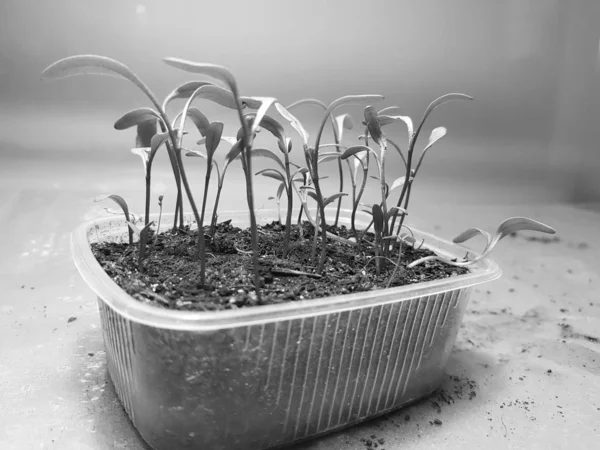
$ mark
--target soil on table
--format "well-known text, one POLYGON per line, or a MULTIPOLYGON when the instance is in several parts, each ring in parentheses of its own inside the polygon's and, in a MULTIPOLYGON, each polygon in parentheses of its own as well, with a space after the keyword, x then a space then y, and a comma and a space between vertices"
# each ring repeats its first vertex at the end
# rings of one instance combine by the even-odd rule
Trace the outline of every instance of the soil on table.
MULTIPOLYGON (((169 231, 150 238, 142 273, 138 269, 138 243, 131 246, 126 243, 105 242, 92 244, 92 252, 107 274, 124 290, 139 301, 168 309, 206 311, 228 309, 319 298, 386 288, 397 261, 397 249, 393 252, 389 261, 384 261, 381 273, 377 276, 374 248, 366 243, 359 247, 328 239, 327 256, 323 272, 318 275, 311 254, 314 229, 308 222, 292 227, 288 256, 283 258, 282 252, 286 229, 278 221, 258 227, 258 241, 260 260, 260 301, 254 288, 250 230, 237 228, 227 221, 217 225, 213 238, 209 236, 205 227, 206 249, 206 275, 204 287, 200 283, 200 263, 197 257, 197 230, 188 227, 175 232, 169 231)), ((419 247, 418 242, 415 247, 403 244, 401 263, 389 287, 442 279, 467 273, 468 269, 433 260, 408 270, 405 266, 415 260, 434 253, 419 247)), ((345 227, 329 226, 328 231, 346 239, 353 237, 351 231, 345 227)), ((374 236, 368 233, 365 240, 372 242, 374 236)), ((318 239, 317 258, 320 252, 320 239, 318 239)))

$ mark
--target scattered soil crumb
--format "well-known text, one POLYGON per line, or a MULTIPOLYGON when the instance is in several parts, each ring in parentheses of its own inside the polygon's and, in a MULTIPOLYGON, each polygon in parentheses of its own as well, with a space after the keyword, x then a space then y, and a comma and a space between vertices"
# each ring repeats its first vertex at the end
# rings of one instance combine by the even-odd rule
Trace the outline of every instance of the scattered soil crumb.
POLYGON ((78 317, 72 316, 68 318, 67 323, 70 323, 78 319, 76 318, 78 317))

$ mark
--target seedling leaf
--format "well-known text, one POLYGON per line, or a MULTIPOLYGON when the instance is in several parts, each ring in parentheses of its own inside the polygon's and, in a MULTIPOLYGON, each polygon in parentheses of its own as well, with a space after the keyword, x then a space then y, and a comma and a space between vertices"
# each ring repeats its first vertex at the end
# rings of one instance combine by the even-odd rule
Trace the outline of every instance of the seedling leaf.
POLYGON ((257 149, 252 149, 250 153, 251 156, 256 156, 268 158, 274 161, 284 170, 285 170, 285 166, 281 159, 273 152, 270 150, 262 148, 255 148, 257 149))
POLYGON ((145 107, 141 107, 133 110, 125 114, 115 122, 114 127, 117 130, 124 130, 148 121, 155 119, 160 119, 160 116, 154 109, 145 107))
POLYGON ((57 61, 42 71, 42 79, 52 80, 80 75, 103 75, 114 76, 126 79, 130 81, 146 94, 155 103, 155 98, 149 89, 135 73, 127 66, 113 59, 107 57, 96 55, 75 55, 57 61))
POLYGON ((386 145, 386 140, 380 125, 378 118, 377 112, 373 106, 367 106, 364 110, 364 115, 367 126, 370 133, 373 139, 378 145, 382 147, 386 145))
POLYGON ((153 136, 151 140, 150 160, 151 159, 152 159, 157 150, 159 149, 161 145, 165 143, 169 138, 169 133, 167 132, 163 132, 165 133, 159 133, 153 136))
POLYGON ((190 107, 187 112, 187 116, 193 121, 196 127, 202 136, 206 137, 209 132, 211 125, 208 119, 201 110, 195 107, 190 107))
POLYGON ((200 157, 206 160, 207 159, 207 155, 203 152, 199 150, 189 149, 186 154, 186 156, 193 157, 200 157))
POLYGON ((223 123, 219 122, 214 122, 210 124, 209 131, 206 136, 206 147, 208 159, 211 160, 220 142, 223 130, 223 123))
POLYGON ((130 220, 129 208, 125 200, 121 196, 114 194, 111 195, 105 194, 97 196, 94 200, 95 202, 99 202, 105 200, 105 199, 109 199, 113 201, 119 205, 127 219, 128 220, 130 220))
POLYGON ((226 67, 208 63, 198 63, 178 58, 168 57, 163 59, 166 64, 172 67, 192 73, 205 75, 213 78, 225 83, 235 96, 237 94, 237 84, 234 76, 226 67))
POLYGON ((324 206, 326 206, 330 204, 340 198, 349 195, 345 193, 336 193, 324 199, 324 206))
POLYGON ((496 232, 497 236, 503 237, 507 235, 518 231, 525 230, 535 231, 550 234, 555 234, 556 232, 552 227, 535 220, 524 217, 513 217, 515 218, 510 218, 502 222, 499 226, 496 232))
POLYGON ((389 191, 391 192, 392 191, 404 185, 405 184, 406 176, 402 176, 402 177, 397 178, 392 184, 389 191))
POLYGON ((373 224, 375 229, 378 234, 382 232, 383 228, 384 220, 384 215, 380 205, 375 203, 372 207, 373 224))
POLYGON ((379 95, 347 95, 339 98, 332 102, 327 109, 326 115, 330 114, 337 108, 342 106, 355 105, 362 105, 366 103, 369 103, 383 100, 385 96, 379 95))
POLYGON ((240 154, 243 148, 243 141, 241 140, 237 140, 225 157, 226 163, 227 164, 231 163, 231 161, 235 160, 240 154))
POLYGON ((362 145, 356 145, 358 146, 354 146, 350 147, 343 152, 340 159, 344 160, 350 157, 351 156, 364 151, 368 151, 372 152, 372 148, 362 145))
POLYGON ((349 114, 343 114, 336 117, 335 120, 338 139, 341 142, 343 138, 344 129, 349 130, 353 130, 354 124, 352 118, 349 114))
POLYGON ((284 190, 286 186, 283 182, 279 185, 276 196, 276 197, 278 201, 281 197, 284 190))
POLYGON ((286 182, 285 176, 282 173, 275 169, 269 168, 261 170, 255 174, 257 175, 261 175, 278 180, 284 183, 286 182))
POLYGON ((199 88, 206 85, 212 85, 213 83, 202 81, 190 81, 181 85, 172 91, 167 97, 165 104, 166 107, 170 101, 177 99, 187 99, 199 88))
POLYGON ((482 235, 486 240, 486 247, 491 243, 492 239, 491 234, 484 230, 477 228, 469 228, 454 238, 453 241, 455 243, 462 243, 478 235, 482 235))
POLYGON ((260 102, 260 105, 252 123, 251 134, 252 135, 257 132, 257 128, 258 129, 263 118, 268 110, 277 100, 271 97, 252 97, 252 99, 260 102))
POLYGON ((307 146, 308 144, 309 135, 304 128, 300 121, 292 114, 280 103, 276 101, 275 107, 281 116, 285 118, 296 131, 302 139, 304 145, 307 146))
POLYGON ((428 144, 427 145, 422 152, 424 154, 426 153, 428 149, 432 147, 435 143, 446 135, 447 131, 448 130, 444 127, 438 127, 434 129, 433 129, 430 135, 428 144))
POLYGON ((158 120, 148 120, 137 125, 137 130, 136 139, 135 143, 136 147, 150 147, 152 137, 157 133, 158 129, 158 120))

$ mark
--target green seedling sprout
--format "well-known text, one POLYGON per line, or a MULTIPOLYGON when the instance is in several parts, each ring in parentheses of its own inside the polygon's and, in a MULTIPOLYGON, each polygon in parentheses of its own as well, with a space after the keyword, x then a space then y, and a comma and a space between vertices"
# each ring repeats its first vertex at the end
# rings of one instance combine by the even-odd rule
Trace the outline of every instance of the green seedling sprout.
MULTIPOLYGON (((105 194, 98 196, 94 199, 95 202, 99 202, 104 200, 109 199, 119 205, 123 212, 125 219, 127 223, 134 221, 133 217, 134 216, 130 214, 128 205, 124 198, 118 195, 114 194, 109 195, 105 194)), ((129 245, 133 245, 133 233, 131 229, 129 229, 128 237, 129 239, 129 245)))
POLYGON ((442 261, 448 264, 461 267, 472 265, 486 258, 493 250, 500 240, 506 236, 519 231, 526 230, 550 234, 555 234, 556 232, 553 228, 541 222, 525 217, 514 217, 505 220, 499 225, 494 236, 484 230, 477 228, 470 228, 461 233, 453 239, 453 243, 462 243, 478 235, 485 237, 486 243, 484 249, 480 255, 470 260, 459 261, 438 255, 425 257, 417 260, 408 265, 408 269, 432 260, 442 261))
POLYGON ((137 235, 139 239, 138 267, 140 273, 144 271, 143 265, 143 261, 146 256, 146 251, 150 228, 155 222, 150 222, 144 226, 141 230, 133 223, 129 221, 126 221, 130 231, 137 235))

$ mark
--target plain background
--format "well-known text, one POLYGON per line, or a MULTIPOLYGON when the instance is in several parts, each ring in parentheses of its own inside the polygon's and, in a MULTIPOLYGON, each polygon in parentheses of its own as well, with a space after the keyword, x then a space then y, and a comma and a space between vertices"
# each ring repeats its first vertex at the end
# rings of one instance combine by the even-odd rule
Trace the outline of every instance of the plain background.
MULTIPOLYGON (((402 113, 418 119, 431 99, 448 92, 465 92, 475 97, 475 102, 447 104, 435 112, 425 130, 444 124, 450 130, 444 144, 427 161, 427 176, 456 181, 460 179, 497 180, 531 190, 544 190, 551 199, 584 202, 600 199, 600 153, 595 136, 600 117, 600 3, 596 0, 427 0, 410 2, 403 0, 315 0, 293 1, 282 0, 203 2, 199 1, 65 0, 1 0, 0 11, 0 162, 84 160, 109 162, 138 168, 139 162, 129 153, 133 140, 132 132, 116 132, 111 124, 126 111, 148 103, 132 84, 107 77, 77 77, 50 83, 41 82, 39 74, 49 63, 72 54, 92 53, 113 57, 129 65, 162 97, 190 76, 165 65, 160 58, 170 56, 225 65, 236 74, 243 95, 277 96, 285 104, 303 97, 315 97, 328 102, 344 94, 379 93, 387 97, 381 106, 399 105, 402 113)), ((200 106, 212 119, 234 125, 235 114, 206 103, 200 106)), ((318 111, 306 109, 297 114, 311 126, 317 125, 318 111)), ((398 141, 405 139, 404 130, 397 128, 398 141)), ((361 109, 354 109, 355 120, 361 120, 361 109)))

